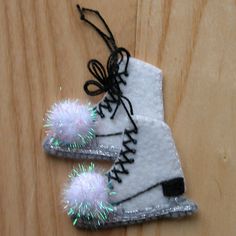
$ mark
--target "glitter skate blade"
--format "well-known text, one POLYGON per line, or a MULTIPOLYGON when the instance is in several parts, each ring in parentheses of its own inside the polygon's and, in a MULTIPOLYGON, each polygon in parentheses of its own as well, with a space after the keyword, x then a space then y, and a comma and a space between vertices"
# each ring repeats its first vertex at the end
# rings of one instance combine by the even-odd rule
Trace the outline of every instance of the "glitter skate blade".
MULTIPOLYGON (((138 224, 158 219, 167 218, 177 218, 187 216, 194 214, 197 210, 197 205, 193 202, 183 197, 177 197, 170 200, 169 204, 162 206, 159 205, 147 208, 143 210, 127 211, 118 208, 112 217, 103 224, 97 225, 95 226, 92 222, 86 221, 81 221, 76 224, 76 228, 87 229, 99 229, 116 227, 129 225, 134 224, 138 224)), ((73 216, 72 219, 73 221, 73 216)))
POLYGON ((44 140, 43 145, 44 151, 48 154, 54 156, 65 158, 75 159, 94 160, 100 160, 115 161, 118 156, 120 152, 120 151, 117 147, 113 146, 104 145, 98 144, 94 142, 82 148, 76 147, 71 147, 64 145, 56 144, 53 140, 52 138, 48 137, 44 140))

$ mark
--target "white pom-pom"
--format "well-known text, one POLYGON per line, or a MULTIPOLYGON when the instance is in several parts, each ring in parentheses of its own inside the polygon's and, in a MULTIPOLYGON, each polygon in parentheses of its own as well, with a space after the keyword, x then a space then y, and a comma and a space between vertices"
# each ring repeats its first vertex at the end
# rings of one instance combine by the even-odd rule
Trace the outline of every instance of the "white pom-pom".
POLYGON ((78 100, 65 100, 58 103, 55 103, 47 114, 45 125, 47 129, 47 134, 54 138, 59 144, 71 145, 73 147, 82 147, 89 143, 95 136, 95 130, 94 132, 96 117, 96 111, 89 105, 85 105, 81 104, 78 100))
POLYGON ((83 166, 79 164, 79 169, 73 169, 73 170, 70 176, 70 182, 65 188, 63 192, 63 201, 65 205, 65 209, 67 210, 69 215, 74 219, 73 223, 76 224, 80 220, 89 220, 94 222, 94 224, 98 224, 103 222, 107 219, 109 215, 113 210, 113 206, 109 202, 109 195, 113 194, 107 186, 107 180, 105 176, 99 173, 94 170, 94 166, 91 162, 91 164, 87 169, 83 166))
POLYGON ((69 207, 74 208, 76 208, 80 203, 85 202, 95 208, 98 202, 108 202, 108 195, 106 191, 106 184, 104 176, 98 173, 94 172, 85 172, 74 178, 72 180, 69 186, 65 189, 64 194, 65 201, 67 202, 69 207))

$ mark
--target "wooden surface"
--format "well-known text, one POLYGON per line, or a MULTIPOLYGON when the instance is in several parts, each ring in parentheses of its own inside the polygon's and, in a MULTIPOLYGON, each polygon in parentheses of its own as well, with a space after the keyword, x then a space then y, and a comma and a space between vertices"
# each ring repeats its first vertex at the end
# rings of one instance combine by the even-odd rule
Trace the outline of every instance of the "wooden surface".
POLYGON ((161 0, 118 0, 87 1, 76 0, 0 0, 0 129, 1 133, 0 152, 0 236, 18 236, 87 235, 132 236, 136 235, 177 236, 236 236, 236 81, 236 0, 161 0), (52 103, 62 98, 73 98, 88 99, 82 89, 83 82, 91 77, 86 68, 87 60, 94 57, 105 62, 108 53, 101 39, 88 27, 81 22, 75 7, 76 3, 99 10, 108 22, 120 46, 127 47, 134 56, 160 67, 164 74, 164 99, 166 120, 172 129, 186 177, 187 187, 187 195, 198 203, 200 209, 197 216, 181 220, 156 222, 142 225, 91 233, 75 230, 60 206, 60 190, 66 180, 69 171, 75 162, 59 160, 45 156, 41 144, 44 134, 42 127, 44 114, 52 103))

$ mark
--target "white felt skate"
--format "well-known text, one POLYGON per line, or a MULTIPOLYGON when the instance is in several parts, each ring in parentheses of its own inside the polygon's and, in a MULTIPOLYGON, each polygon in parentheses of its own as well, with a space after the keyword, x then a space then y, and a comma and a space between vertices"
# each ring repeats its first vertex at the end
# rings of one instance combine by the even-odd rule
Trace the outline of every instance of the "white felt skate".
POLYGON ((161 218, 172 218, 181 217, 193 214, 197 209, 197 205, 183 196, 185 191, 184 178, 175 145, 169 127, 162 121, 140 116, 135 116, 131 118, 136 125, 135 128, 130 121, 124 132, 121 153, 110 170, 106 174, 107 178, 106 180, 108 189, 105 188, 100 178, 105 178, 96 173, 96 177, 91 178, 92 172, 75 173, 70 183, 64 192, 64 197, 67 208, 75 226, 81 228, 99 229, 124 225, 140 223, 161 218), (105 192, 109 195, 109 198, 104 198, 105 192), (81 208, 81 201, 83 203, 81 208))
MULTIPOLYGON (((123 48, 117 48, 115 42, 114 38, 108 27, 98 12, 94 12, 104 24, 108 32, 108 36, 101 32, 98 28, 85 18, 85 13, 92 10, 78 8, 82 19, 91 25, 98 32, 108 46, 111 51, 107 64, 107 70, 103 67, 101 63, 96 60, 90 60, 88 64, 89 70, 96 80, 90 80, 86 82, 84 87, 85 91, 88 95, 94 96, 105 92, 105 96, 95 107, 97 115, 96 125, 93 137, 83 143, 87 145, 81 145, 76 141, 72 143, 60 141, 61 135, 55 135, 55 132, 48 132, 47 136, 43 144, 44 150, 49 154, 61 157, 66 157, 76 159, 93 159, 114 160, 118 157, 121 148, 123 131, 125 127, 125 120, 127 116, 127 111, 131 114, 142 115, 154 119, 163 120, 164 118, 162 95, 162 71, 156 67, 130 56, 129 52, 123 48), (98 89, 91 91, 90 86, 94 85, 98 89)), ((73 123, 72 119, 67 119, 67 123, 73 123)), ((64 122, 56 120, 59 125, 64 122)), ((71 113, 71 111, 65 110, 64 112, 71 113)), ((66 131, 58 129, 62 133, 66 131)), ((48 126, 52 125, 50 120, 48 126)), ((58 111, 64 109, 55 109, 58 111)), ((72 127, 71 129, 77 129, 72 127)))
MULTIPOLYGON (((43 145, 46 152, 52 155, 77 159, 92 159, 115 160, 118 156, 120 151, 122 139, 122 133, 124 129, 125 120, 127 116, 126 108, 130 109, 127 101, 123 99, 124 103, 126 107, 119 103, 117 95, 113 94, 109 91, 99 103, 96 107, 97 113, 97 119, 95 131, 97 136, 92 141, 82 148, 75 145, 75 147, 69 147, 66 145, 59 145, 49 134, 46 138, 43 145), (115 114, 114 111, 119 105, 119 107, 115 114)), ((163 120, 162 84, 162 74, 159 69, 147 63, 131 57, 129 61, 129 65, 127 69, 128 75, 125 79, 126 84, 121 84, 120 88, 124 97, 128 97, 132 105, 133 112, 138 115, 146 116, 155 119, 163 120), (148 94, 144 92, 148 90, 148 94)), ((121 68, 124 66, 121 63, 121 68)))

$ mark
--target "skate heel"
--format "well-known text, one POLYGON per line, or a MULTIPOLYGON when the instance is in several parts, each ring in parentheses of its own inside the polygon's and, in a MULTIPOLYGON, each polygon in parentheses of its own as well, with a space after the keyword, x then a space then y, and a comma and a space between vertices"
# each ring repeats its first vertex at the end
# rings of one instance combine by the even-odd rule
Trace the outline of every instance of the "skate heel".
POLYGON ((184 179, 182 177, 178 177, 164 182, 162 182, 162 187, 164 196, 168 197, 172 197, 182 195, 185 191, 184 179))

